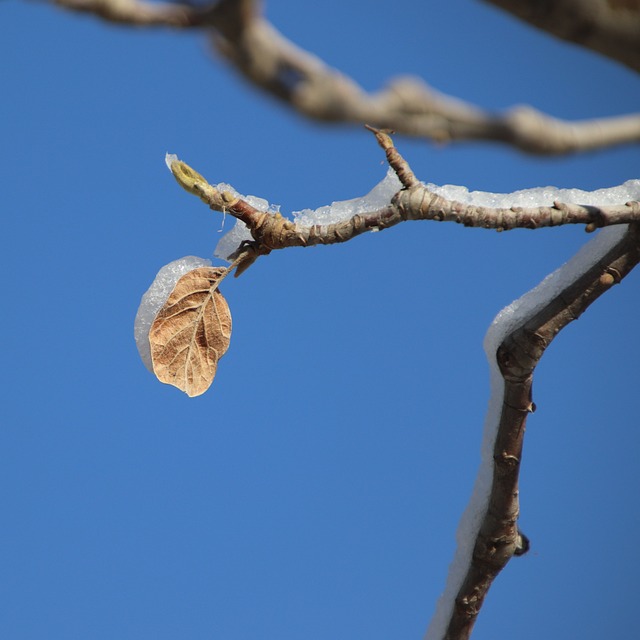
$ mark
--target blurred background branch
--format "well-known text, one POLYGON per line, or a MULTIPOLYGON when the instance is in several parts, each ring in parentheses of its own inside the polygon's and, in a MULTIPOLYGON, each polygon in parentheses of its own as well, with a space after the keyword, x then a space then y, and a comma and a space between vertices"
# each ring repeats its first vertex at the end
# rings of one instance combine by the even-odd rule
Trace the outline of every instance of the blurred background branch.
MULTIPOLYGON (((95 15, 105 20, 125 25, 154 27, 195 28, 210 31, 215 47, 225 60, 251 84, 277 99, 307 118, 336 124, 369 125, 391 129, 402 135, 443 143, 467 141, 490 141, 509 145, 529 154, 556 155, 582 152, 640 141, 640 114, 609 116, 581 121, 566 121, 543 113, 531 106, 516 106, 502 113, 495 113, 437 91, 419 78, 401 76, 390 80, 386 88, 374 93, 367 93, 356 81, 285 38, 263 17, 259 3, 252 0, 224 0, 204 7, 177 3, 152 3, 135 0, 53 0, 62 8, 95 15)), ((580 43, 616 60, 620 51, 627 52, 632 60, 639 55, 640 43, 637 13, 621 6, 619 11, 610 10, 605 17, 615 16, 616 20, 603 20, 599 37, 581 38, 580 43), (618 37, 621 30, 626 34, 624 39, 618 37), (626 20, 627 14, 635 20, 626 20)), ((528 12, 538 26, 559 28, 570 20, 565 13, 562 21, 555 20, 555 13, 528 12)), ((570 3, 570 5, 592 5, 591 0, 570 3)), ((569 34, 575 39, 582 31, 577 29, 569 34)), ((591 15, 586 10, 579 15, 591 15)))

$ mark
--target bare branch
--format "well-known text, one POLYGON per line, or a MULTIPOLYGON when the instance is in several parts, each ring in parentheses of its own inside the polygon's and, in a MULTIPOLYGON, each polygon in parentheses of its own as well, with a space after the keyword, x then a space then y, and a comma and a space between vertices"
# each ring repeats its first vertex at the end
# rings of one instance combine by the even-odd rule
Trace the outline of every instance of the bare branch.
POLYGON ((495 355, 504 383, 500 421, 493 451, 493 481, 487 511, 477 536, 470 566, 455 601, 445 638, 447 640, 465 640, 469 637, 485 597, 494 579, 514 555, 522 555, 529 543, 518 530, 517 521, 519 514, 519 487, 518 480, 527 415, 535 410, 531 393, 534 371, 544 352, 558 333, 572 321, 578 318, 595 300, 624 278, 640 261, 640 223, 634 223, 621 238, 598 262, 561 290, 546 305, 509 334, 499 346, 495 355))
MULTIPOLYGON (((355 215, 343 221, 327 225, 303 226, 278 214, 260 211, 241 198, 226 191, 221 192, 211 185, 198 173, 182 161, 173 158, 168 164, 175 178, 184 189, 197 196, 213 210, 229 213, 246 224, 254 240, 252 262, 259 256, 279 249, 340 243, 348 241, 368 231, 379 231, 409 220, 451 221, 465 225, 501 231, 522 228, 532 229, 570 224, 584 224, 587 231, 606 226, 640 221, 640 202, 632 201, 618 205, 600 206, 555 202, 552 206, 499 208, 494 208, 465 204, 437 195, 415 177, 408 164, 393 145, 390 135, 368 126, 374 133, 388 160, 404 187, 393 196, 388 206, 369 212, 355 215)), ((238 257, 238 252, 228 257, 238 257)))
POLYGON ((159 26, 177 28, 194 26, 196 19, 202 12, 177 3, 153 3, 142 0, 53 0, 53 3, 60 7, 81 13, 93 14, 107 21, 125 25, 155 27, 159 26))
POLYGON ((575 43, 602 54, 640 72, 640 4, 635 0, 557 0, 542 2, 538 0, 484 0, 499 7, 534 26, 558 37, 575 43))
POLYGON ((567 284, 552 294, 497 346, 495 357, 504 382, 500 416, 493 448, 493 478, 484 518, 476 535, 473 553, 447 622, 446 640, 465 640, 469 637, 490 586, 495 578, 512 557, 526 553, 529 542, 516 526, 519 515, 519 473, 527 415, 535 410, 531 392, 534 370, 551 341, 567 324, 576 319, 599 297, 624 278, 640 260, 640 205, 636 202, 610 207, 579 206, 557 203, 553 206, 517 211, 465 206, 434 195, 418 181, 386 133, 371 128, 404 186, 393 198, 388 207, 327 226, 300 226, 278 214, 271 214, 255 209, 240 197, 216 189, 187 165, 177 160, 168 163, 175 178, 188 191, 196 195, 213 209, 225 211, 246 222, 255 240, 241 246, 236 253, 243 270, 258 257, 276 249, 346 241, 368 230, 379 229, 410 219, 450 219, 472 225, 511 228, 522 226, 529 228, 554 224, 583 223, 599 226, 631 222, 623 236, 597 260, 590 263, 567 284))
POLYGON ((640 203, 632 201, 620 205, 600 206, 572 204, 556 202, 551 206, 545 206, 530 208, 514 207, 506 209, 469 205, 446 199, 434 194, 424 184, 409 190, 403 190, 397 194, 394 204, 400 209, 403 219, 417 219, 454 222, 473 227, 479 227, 501 231, 523 228, 532 229, 570 224, 585 224, 588 232, 600 227, 632 222, 640 219, 640 203))
POLYGON ((219 32, 214 39, 219 50, 248 80, 312 119, 358 124, 367 123, 405 135, 427 138, 439 142, 471 140, 491 140, 508 144, 528 153, 552 155, 583 151, 624 143, 640 141, 640 114, 569 123, 552 118, 530 107, 517 107, 503 114, 493 114, 435 91, 416 78, 399 78, 392 81, 387 89, 376 94, 368 94, 351 79, 291 43, 260 16, 245 13, 241 19, 233 19, 229 11, 229 19, 216 25, 219 32))
POLYGON ((440 142, 489 140, 504 143, 531 154, 556 155, 588 151, 623 144, 640 142, 640 114, 635 114, 574 122, 563 121, 544 114, 530 107, 518 107, 496 114, 438 92, 419 79, 404 77, 392 79, 384 90, 370 95, 353 80, 289 41, 259 14, 258 3, 253 0, 222 0, 202 9, 178 3, 151 4, 140 0, 53 0, 58 6, 96 15, 108 21, 138 26, 158 26, 178 28, 204 28, 210 30, 217 49, 248 81, 310 119, 360 125, 369 123, 381 129, 391 129, 400 134, 440 142))

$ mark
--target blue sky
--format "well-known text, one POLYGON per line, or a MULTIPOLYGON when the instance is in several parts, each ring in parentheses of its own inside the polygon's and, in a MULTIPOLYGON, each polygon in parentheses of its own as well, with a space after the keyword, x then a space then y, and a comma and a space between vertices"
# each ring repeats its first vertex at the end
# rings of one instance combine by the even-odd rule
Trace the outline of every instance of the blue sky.
MULTIPOLYGON (((384 176, 383 154, 365 130, 310 124, 246 85, 212 56, 205 38, 196 34, 118 28, 41 4, 10 1, 0 7, 2 185, 3 343, 0 467, 0 590, 0 636, 11 640, 210 639, 421 638, 453 557, 455 531, 475 479, 489 385, 481 339, 496 313, 568 259, 588 238, 581 228, 496 233, 442 224, 410 223, 339 246, 274 253, 222 288, 232 310, 235 332, 211 390, 194 400, 155 380, 137 357, 132 325, 140 298, 162 265, 186 255, 212 256, 223 221, 176 185, 164 164, 165 151, 176 153, 208 178, 281 204, 284 213, 365 194, 384 176)), ((634 534, 638 527, 637 425, 639 273, 633 273, 555 341, 539 367, 534 389, 538 412, 529 420, 522 474, 522 528, 532 540, 532 552, 510 564, 491 590, 473 638, 564 638, 621 635, 636 625, 631 600, 640 556, 634 534)), ((267 2, 267 15, 283 33, 374 90, 395 74, 416 73, 440 90, 495 110, 526 102, 557 117, 577 119, 637 111, 640 87, 634 74, 589 52, 546 37, 477 2, 326 2, 318 3, 267 2)), ((553 160, 528 157, 498 145, 465 144, 443 147, 399 138, 396 143, 422 180, 498 192, 545 185, 597 189, 640 177, 637 146, 553 160)))

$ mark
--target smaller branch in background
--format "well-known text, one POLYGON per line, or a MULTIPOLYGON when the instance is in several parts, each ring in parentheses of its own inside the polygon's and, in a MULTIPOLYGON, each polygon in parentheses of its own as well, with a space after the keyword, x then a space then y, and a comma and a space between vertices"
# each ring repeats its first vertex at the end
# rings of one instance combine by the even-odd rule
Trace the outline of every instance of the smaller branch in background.
POLYGON ((184 28, 194 25, 194 16, 200 12, 195 9, 176 3, 154 3, 141 0, 52 0, 55 5, 75 12, 95 15, 106 21, 131 26, 184 28))
POLYGON ((580 152, 619 144, 640 142, 640 114, 576 122, 565 122, 546 115, 530 107, 517 107, 503 114, 493 114, 457 99, 440 94, 418 79, 400 78, 392 81, 387 89, 376 94, 367 94, 356 82, 290 42, 259 14, 256 3, 246 2, 253 5, 254 9, 234 12, 234 0, 222 0, 221 4, 228 7, 225 20, 217 21, 214 42, 218 49, 246 79, 311 119, 358 124, 370 123, 382 129, 391 129, 400 134, 443 142, 470 140, 490 140, 504 143, 528 153, 550 155, 580 152))
POLYGON ((640 113, 574 122, 559 120, 528 106, 511 108, 503 113, 493 113, 458 99, 440 93, 418 78, 399 77, 391 80, 386 88, 370 95, 352 79, 286 39, 262 16, 256 0, 225 0, 202 7, 179 3, 151 3, 140 0, 50 0, 62 8, 95 15, 107 21, 136 26, 204 29, 211 33, 215 46, 223 57, 249 82, 311 120, 362 125, 368 122, 381 129, 391 129, 402 135, 427 139, 439 143, 462 141, 495 141, 514 147, 526 153, 545 155, 569 154, 640 142, 640 113))

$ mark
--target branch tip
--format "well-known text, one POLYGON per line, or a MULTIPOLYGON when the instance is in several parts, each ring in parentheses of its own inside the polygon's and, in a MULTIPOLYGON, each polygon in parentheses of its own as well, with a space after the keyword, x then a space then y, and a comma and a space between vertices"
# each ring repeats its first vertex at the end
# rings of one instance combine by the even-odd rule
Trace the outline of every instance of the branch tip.
POLYGON ((174 162, 178 161, 178 158, 176 154, 171 154, 167 152, 165 156, 165 163, 169 170, 171 171, 171 166, 174 162))
POLYGON ((208 186, 208 183, 204 177, 184 162, 177 159, 177 155, 170 158, 168 153, 166 161, 174 177, 180 186, 187 191, 195 195, 200 195, 203 186, 208 186))
POLYGON ((395 147, 392 139, 390 135, 393 131, 389 129, 378 129, 366 124, 365 128, 374 134, 379 145, 385 152, 387 161, 396 174, 398 178, 405 188, 408 189, 420 183, 419 182, 410 168, 408 163, 400 154, 395 147))
POLYGON ((390 134, 396 133, 390 129, 379 129, 369 125, 365 124, 365 128, 370 131, 374 134, 378 143, 385 151, 394 147, 390 134))

